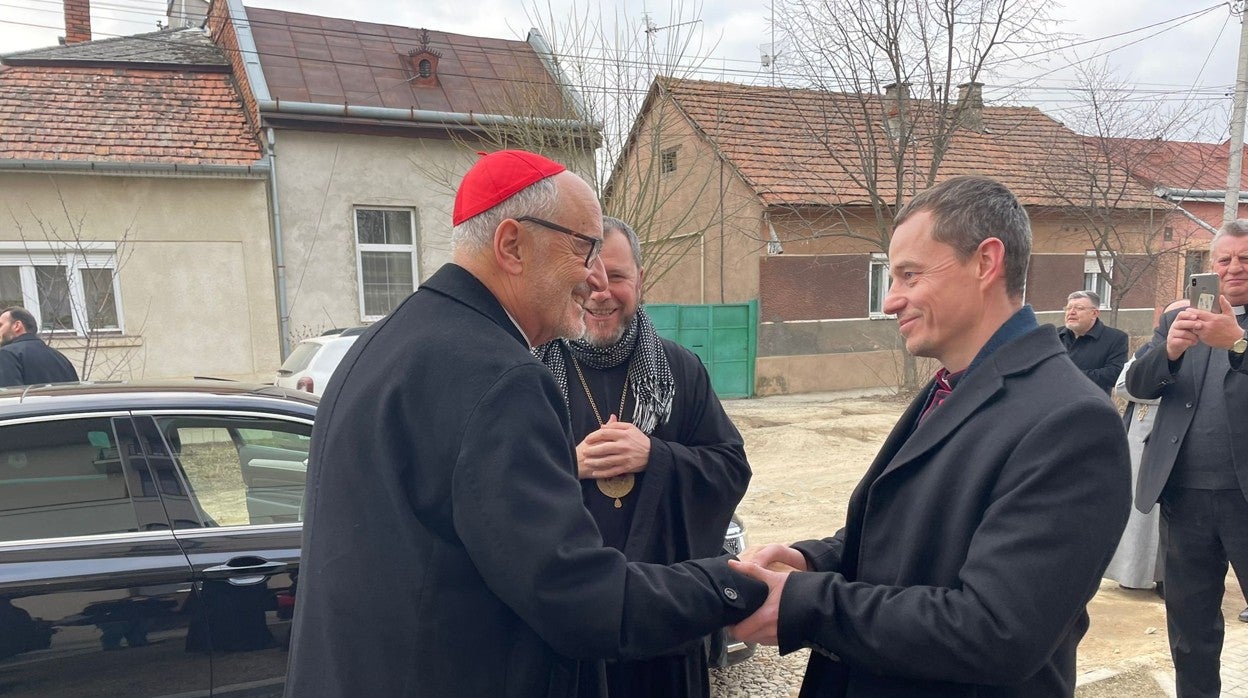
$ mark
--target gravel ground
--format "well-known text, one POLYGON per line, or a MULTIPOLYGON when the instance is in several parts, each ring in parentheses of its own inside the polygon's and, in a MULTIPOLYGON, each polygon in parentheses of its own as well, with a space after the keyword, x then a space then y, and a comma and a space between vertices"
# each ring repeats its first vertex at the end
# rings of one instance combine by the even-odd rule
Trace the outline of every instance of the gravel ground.
POLYGON ((710 673, 712 698, 789 698, 797 696, 809 654, 809 650, 802 650, 780 657, 774 647, 759 646, 752 657, 737 665, 720 669, 711 669, 710 673))

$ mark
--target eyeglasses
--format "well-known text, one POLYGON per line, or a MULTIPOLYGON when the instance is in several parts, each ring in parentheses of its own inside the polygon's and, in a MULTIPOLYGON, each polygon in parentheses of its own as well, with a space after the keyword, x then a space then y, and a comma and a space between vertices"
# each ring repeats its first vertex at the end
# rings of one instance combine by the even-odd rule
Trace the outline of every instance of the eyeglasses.
POLYGON ((522 216, 514 219, 519 222, 531 222, 551 230, 568 235, 589 243, 590 247, 585 257, 585 267, 590 267, 600 254, 603 243, 603 238, 595 238, 542 219, 530 216, 522 216))
POLYGON ((1068 306, 1064 309, 1066 313, 1072 311, 1083 312, 1089 312, 1096 309, 1090 306, 1068 306))

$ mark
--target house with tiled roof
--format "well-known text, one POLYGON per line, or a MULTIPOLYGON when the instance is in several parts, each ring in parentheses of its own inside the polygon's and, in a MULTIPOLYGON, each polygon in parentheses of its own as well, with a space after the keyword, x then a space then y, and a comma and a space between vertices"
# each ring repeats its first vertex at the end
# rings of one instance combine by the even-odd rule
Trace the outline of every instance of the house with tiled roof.
POLYGON ((0 307, 23 305, 37 317, 41 334, 68 355, 84 379, 168 378, 201 375, 254 380, 269 377, 280 360, 266 184, 270 170, 223 53, 200 28, 91 41, 86 3, 67 3, 67 19, 75 7, 87 21, 67 22, 67 45, 10 54, 0 58, 0 307))
POLYGON ((597 132, 583 117, 540 34, 532 31, 523 42, 243 6, 241 0, 213 0, 206 25, 231 61, 249 113, 275 170, 279 303, 284 335, 290 341, 325 329, 368 322, 383 316, 450 258, 451 212, 455 187, 481 151, 494 150, 505 144, 536 149, 578 171, 591 172, 597 132))
POLYGON ((608 210, 625 210, 640 181, 658 173, 658 191, 650 195, 663 205, 645 234, 649 264, 661 264, 664 273, 646 288, 647 302, 684 304, 757 303, 756 394, 898 385, 902 363, 896 326, 881 309, 888 282, 885 252, 895 210, 930 182, 964 174, 984 174, 999 179, 1016 193, 1031 215, 1035 240, 1026 297, 1045 321, 1058 323, 1068 293, 1085 287, 1098 289, 1117 311, 1114 322, 1134 336, 1148 336, 1155 302, 1158 260, 1147 253, 1147 241, 1165 225, 1174 208, 1113 163, 1087 163, 1080 136, 1035 108, 984 106, 977 83, 963 85, 955 110, 936 108, 893 85, 881 96, 661 78, 655 82, 633 128, 631 142, 612 173, 605 202, 608 210), (1110 206, 1095 188, 1102 177, 1093 167, 1105 168, 1115 185, 1110 206), (949 125, 948 146, 934 165, 937 128, 949 125), (715 186, 696 188, 676 184, 690 179, 715 181, 715 186), (1104 245, 1106 223, 1113 226, 1112 249, 1104 245), (665 227, 664 220, 691 222, 665 227))
MULTIPOLYGON (((1161 236, 1163 240, 1180 249, 1182 263, 1174 265, 1174 273, 1161 279, 1159 295, 1175 298, 1183 296, 1187 279, 1191 274, 1210 271, 1209 243, 1223 219, 1230 148, 1229 142, 1217 143, 1114 138, 1105 146, 1117 162, 1158 196, 1176 205, 1178 214, 1169 221, 1161 236)), ((1248 218, 1248 191, 1241 191, 1238 197, 1238 218, 1248 218)), ((1248 157, 1241 160, 1241 190, 1248 181, 1248 157)))

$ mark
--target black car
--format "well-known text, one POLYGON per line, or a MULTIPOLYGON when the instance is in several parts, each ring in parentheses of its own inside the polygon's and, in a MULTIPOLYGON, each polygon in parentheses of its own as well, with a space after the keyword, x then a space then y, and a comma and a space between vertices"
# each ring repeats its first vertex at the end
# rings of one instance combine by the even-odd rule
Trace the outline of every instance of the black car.
MULTIPOLYGON (((0 696, 280 696, 283 690, 301 544, 303 496, 310 436, 318 399, 306 392, 214 381, 162 385, 88 384, 0 390, 0 696)), ((720 639, 711 657, 720 662, 747 656, 752 648, 720 639)), ((736 522, 725 544, 742 546, 744 534, 736 522)))
POLYGON ((89 385, 0 390, 0 696, 282 695, 301 539, 301 513, 308 447, 317 398, 274 387, 206 382, 163 386, 89 385))

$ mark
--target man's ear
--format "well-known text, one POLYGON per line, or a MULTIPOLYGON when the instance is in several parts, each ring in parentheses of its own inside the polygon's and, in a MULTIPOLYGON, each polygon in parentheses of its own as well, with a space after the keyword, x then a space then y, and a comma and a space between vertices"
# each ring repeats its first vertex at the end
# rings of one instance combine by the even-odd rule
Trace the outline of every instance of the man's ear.
POLYGON ((518 275, 522 272, 527 251, 522 239, 522 231, 519 224, 514 219, 505 219, 499 224, 494 233, 493 240, 493 251, 496 263, 503 272, 512 275, 518 275))
POLYGON ((1004 284, 1005 274, 1005 255, 1004 244, 999 238, 991 237, 982 241, 975 252, 977 263, 978 276, 982 284, 986 284, 999 278, 1004 284))

